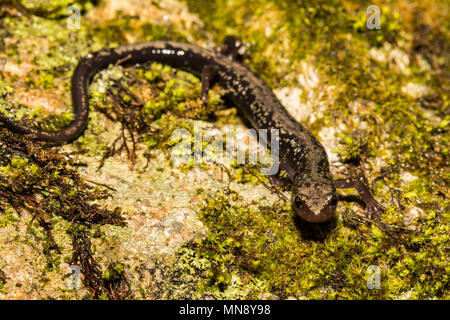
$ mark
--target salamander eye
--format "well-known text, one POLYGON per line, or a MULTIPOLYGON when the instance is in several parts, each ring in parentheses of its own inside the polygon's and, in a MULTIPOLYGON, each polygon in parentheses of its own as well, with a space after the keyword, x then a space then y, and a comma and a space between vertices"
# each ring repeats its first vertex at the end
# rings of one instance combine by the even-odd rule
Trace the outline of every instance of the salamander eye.
POLYGON ((303 200, 298 196, 297 195, 294 199, 294 203, 297 208, 301 208, 301 207, 305 206, 305 204, 304 200, 303 200))
POLYGON ((333 206, 336 206, 338 202, 337 198, 335 197, 334 197, 330 200, 329 204, 333 206))

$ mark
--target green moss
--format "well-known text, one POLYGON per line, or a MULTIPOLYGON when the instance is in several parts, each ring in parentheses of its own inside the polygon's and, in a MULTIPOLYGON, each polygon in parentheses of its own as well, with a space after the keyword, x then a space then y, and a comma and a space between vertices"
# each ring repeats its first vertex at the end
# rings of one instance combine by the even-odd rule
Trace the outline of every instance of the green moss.
POLYGON ((0 217, 0 228, 3 228, 9 225, 11 225, 19 221, 19 217, 16 211, 10 206, 8 206, 0 217))
POLYGON ((111 266, 111 267, 104 271, 103 276, 104 279, 110 281, 120 277, 123 273, 124 271, 124 267, 122 264, 118 263, 116 264, 111 266))
MULTIPOLYGON (((63 153, 57 149, 42 149, 39 143, 32 142, 21 136, 12 134, 5 130, 1 130, 0 137, 1 144, 0 153, 0 173, 1 186, 0 191, 0 227, 5 228, 24 220, 23 213, 28 210, 33 218, 25 220, 26 232, 15 236, 13 242, 21 243, 36 249, 41 249, 46 262, 41 268, 42 276, 39 286, 45 286, 49 284, 46 274, 52 272, 59 273, 62 254, 60 244, 54 238, 55 230, 62 219, 72 226, 66 231, 75 238, 80 237, 78 245, 74 245, 74 250, 77 250, 81 260, 89 256, 90 250, 89 242, 86 231, 90 230, 89 225, 98 223, 103 224, 110 219, 113 224, 123 224, 123 219, 120 215, 120 208, 110 211, 92 203, 106 197, 105 191, 101 189, 92 189, 81 179, 73 168, 76 164, 67 153, 63 153), (81 234, 74 231, 81 229, 77 224, 84 228, 81 234)), ((79 263, 92 266, 82 270, 88 280, 92 275, 92 271, 99 267, 91 265, 93 260, 88 257, 88 261, 79 263)), ((95 281, 90 289, 96 292, 95 281)), ((76 255, 72 262, 78 261, 76 255)))
POLYGON ((2 98, 9 94, 11 94, 13 92, 13 88, 5 83, 1 77, 0 78, 0 97, 2 97, 2 98))
POLYGON ((202 274, 202 289, 198 291, 203 294, 211 294, 219 298, 258 298, 264 292, 269 292, 283 298, 293 295, 324 299, 367 299, 394 298, 411 289, 417 299, 444 294, 447 265, 443 260, 445 255, 444 243, 448 240, 448 226, 432 227, 433 232, 425 230, 412 234, 400 233, 401 241, 392 239, 392 235, 376 226, 359 226, 360 232, 355 233, 348 225, 336 220, 325 226, 309 225, 294 219, 288 204, 278 204, 264 208, 235 203, 230 195, 218 194, 205 200, 207 204, 202 208, 201 215, 202 221, 210 228, 210 232, 206 237, 191 244, 197 253, 191 255, 191 265, 198 259, 205 259, 211 264, 207 272, 202 274), (382 289, 378 290, 369 290, 366 285, 368 267, 374 264, 381 268, 382 289), (431 263, 438 263, 434 268, 436 281, 431 280, 426 273, 431 263), (226 289, 235 284, 232 280, 235 275, 241 280, 231 295, 226 289), (410 247, 411 243, 416 241, 419 234, 423 242, 420 249, 410 247), (434 248, 435 242, 427 237, 438 237, 442 241, 440 246, 434 248), (429 281, 416 282, 416 278, 429 279, 429 281), (317 238, 321 233, 326 236, 317 238), (361 234, 367 235, 361 239, 361 234))

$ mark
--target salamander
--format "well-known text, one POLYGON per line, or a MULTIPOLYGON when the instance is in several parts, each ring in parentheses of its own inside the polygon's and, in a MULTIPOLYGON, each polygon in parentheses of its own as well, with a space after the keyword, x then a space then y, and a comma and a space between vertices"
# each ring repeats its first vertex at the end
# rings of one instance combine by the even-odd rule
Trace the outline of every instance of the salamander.
POLYGON ((212 84, 217 83, 228 90, 227 97, 242 113, 255 129, 279 130, 279 146, 280 168, 286 171, 292 184, 292 206, 297 215, 308 222, 315 223, 327 221, 334 215, 338 201, 336 188, 356 188, 365 204, 368 217, 385 209, 374 199, 366 185, 358 179, 351 178, 333 180, 326 151, 319 141, 300 123, 293 118, 277 98, 265 81, 252 72, 242 61, 242 50, 244 46, 240 39, 235 37, 226 37, 224 44, 216 49, 206 49, 193 44, 170 41, 157 41, 143 42, 105 49, 89 54, 79 62, 73 73, 71 81, 71 89, 74 118, 68 126, 58 131, 52 132, 26 126, 4 115, 0 115, 0 121, 3 126, 14 132, 29 135, 32 139, 41 140, 55 144, 64 144, 76 139, 86 127, 88 121, 89 107, 88 85, 94 74, 112 64, 119 65, 131 65, 140 64, 150 61, 157 62, 190 72, 202 78, 202 98, 207 103, 208 91, 212 84))

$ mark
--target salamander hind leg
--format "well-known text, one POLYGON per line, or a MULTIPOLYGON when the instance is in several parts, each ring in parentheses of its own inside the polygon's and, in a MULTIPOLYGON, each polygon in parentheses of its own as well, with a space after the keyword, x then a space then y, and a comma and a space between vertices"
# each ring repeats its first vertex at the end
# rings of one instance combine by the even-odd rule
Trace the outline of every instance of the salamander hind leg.
POLYGON ((384 207, 375 200, 367 186, 359 179, 351 178, 345 179, 335 179, 334 181, 336 188, 353 188, 357 190, 365 204, 365 210, 368 217, 370 220, 374 215, 378 215, 382 212, 386 210, 384 207))

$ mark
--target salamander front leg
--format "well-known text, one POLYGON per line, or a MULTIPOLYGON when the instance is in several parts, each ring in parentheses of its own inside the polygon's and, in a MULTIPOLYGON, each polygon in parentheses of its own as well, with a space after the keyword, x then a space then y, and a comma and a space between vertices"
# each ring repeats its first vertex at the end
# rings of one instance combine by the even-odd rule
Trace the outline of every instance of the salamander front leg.
POLYGON ((275 174, 271 175, 268 177, 271 184, 276 187, 282 188, 288 185, 288 180, 280 176, 280 172, 279 171, 275 174))
POLYGON ((367 215, 370 220, 374 214, 379 214, 386 210, 386 209, 375 200, 367 186, 359 179, 351 178, 345 179, 335 179, 334 181, 336 188, 353 188, 357 190, 365 204, 365 210, 367 215))
POLYGON ((287 163, 280 159, 279 162, 279 167, 278 172, 274 174, 269 176, 269 180, 271 184, 277 187, 283 187, 289 184, 289 182, 293 182, 295 177, 295 170, 287 163), (287 172, 289 178, 285 178, 281 177, 281 170, 283 170, 287 172))

